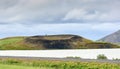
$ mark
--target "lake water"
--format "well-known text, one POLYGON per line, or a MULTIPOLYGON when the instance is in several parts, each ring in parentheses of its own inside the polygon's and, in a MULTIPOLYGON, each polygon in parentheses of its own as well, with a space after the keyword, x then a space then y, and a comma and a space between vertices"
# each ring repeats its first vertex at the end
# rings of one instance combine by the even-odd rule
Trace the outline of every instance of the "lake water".
POLYGON ((107 59, 118 58, 120 59, 120 49, 68 49, 66 50, 0 50, 0 56, 18 56, 33 57, 54 57, 61 58, 69 56, 77 56, 82 58, 91 59, 96 59, 96 56, 99 54, 103 54, 109 58, 107 59))

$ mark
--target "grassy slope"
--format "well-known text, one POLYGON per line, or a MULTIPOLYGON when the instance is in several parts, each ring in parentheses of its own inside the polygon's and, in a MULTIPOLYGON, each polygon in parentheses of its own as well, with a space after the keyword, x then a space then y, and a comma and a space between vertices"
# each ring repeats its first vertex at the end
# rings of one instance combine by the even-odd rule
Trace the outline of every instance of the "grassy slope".
POLYGON ((16 65, 12 65, 8 64, 10 65, 6 64, 0 64, 0 69, 50 69, 48 68, 42 68, 38 67, 26 66, 16 65))
POLYGON ((27 50, 25 49, 29 50, 33 49, 37 49, 37 47, 36 47, 31 44, 24 43, 24 37, 12 37, 8 38, 0 39, 0 49, 3 50, 13 50, 11 49, 15 50, 19 50, 17 49, 23 50, 27 50))
MULTIPOLYGON (((24 42, 24 38, 26 37, 10 37, 8 38, 0 39, 0 50, 32 50, 45 49, 45 48, 38 46, 34 44, 24 42)), ((99 44, 103 44, 102 48, 103 47, 104 47, 108 45, 113 45, 110 47, 114 48, 118 48, 116 47, 118 46, 110 44, 108 43, 109 44, 103 43, 99 43, 93 42, 89 40, 85 39, 81 39, 84 41, 82 42, 76 42, 73 44, 77 45, 73 47, 76 49, 83 49, 81 48, 86 49, 96 48, 94 49, 100 48, 101 45, 99 44), (100 46, 97 46, 98 45, 100 46)))

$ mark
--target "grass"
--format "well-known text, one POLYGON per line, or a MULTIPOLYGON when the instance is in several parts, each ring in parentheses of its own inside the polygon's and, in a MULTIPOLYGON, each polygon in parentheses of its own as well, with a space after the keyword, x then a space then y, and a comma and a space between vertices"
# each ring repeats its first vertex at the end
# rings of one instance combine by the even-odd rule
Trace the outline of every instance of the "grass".
POLYGON ((17 44, 23 40, 23 37, 15 37, 17 38, 13 37, 15 38, 10 37, 12 38, 8 38, 2 39, 0 41, 0 49, 7 49, 11 48, 12 49, 16 49, 18 47, 20 48, 20 46, 17 46, 19 45, 17 44))
POLYGON ((14 65, 2 64, 0 64, 0 69, 49 69, 51 68, 46 68, 34 67, 26 66, 14 65))
MULTIPOLYGON (((120 64, 109 63, 105 63, 91 62, 80 62, 66 61, 52 60, 38 60, 24 59, 7 59, 3 58, 5 59, 0 59, 0 64, 4 65, 2 66, 5 67, 4 64, 9 66, 10 65, 12 66, 10 67, 18 66, 18 68, 21 66, 22 67, 24 68, 21 68, 20 69, 24 69, 25 68, 24 67, 26 67, 25 69, 28 69, 26 68, 28 67, 30 69, 29 67, 34 68, 39 68, 37 67, 44 69, 44 68, 47 69, 47 68, 51 69, 49 68, 54 69, 120 69, 120 64)), ((4 68, 0 68, 1 69, 6 69, 4 68)), ((13 67, 12 69, 14 69, 13 67)))
POLYGON ((28 44, 24 42, 24 38, 26 37, 10 37, 8 38, 0 39, 0 50, 30 50, 39 49, 37 47, 32 45, 33 44, 28 44))

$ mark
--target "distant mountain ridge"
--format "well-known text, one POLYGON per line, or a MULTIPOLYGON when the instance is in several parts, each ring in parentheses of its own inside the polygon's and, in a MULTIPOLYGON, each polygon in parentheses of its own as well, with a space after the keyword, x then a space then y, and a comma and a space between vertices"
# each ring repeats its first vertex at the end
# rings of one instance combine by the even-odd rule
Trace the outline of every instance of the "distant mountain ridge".
POLYGON ((101 49, 106 48, 120 48, 119 46, 109 43, 97 42, 93 42, 93 41, 77 35, 70 35, 66 34, 68 35, 42 35, 36 36, 16 37, 10 37, 2 39, 0 39, 0 50, 44 50, 48 49, 46 50, 53 49, 99 49, 103 48, 101 49))
POLYGON ((100 39, 99 41, 107 42, 114 43, 120 43, 120 30, 118 30, 118 31, 111 34, 107 36, 105 36, 105 37, 100 39))

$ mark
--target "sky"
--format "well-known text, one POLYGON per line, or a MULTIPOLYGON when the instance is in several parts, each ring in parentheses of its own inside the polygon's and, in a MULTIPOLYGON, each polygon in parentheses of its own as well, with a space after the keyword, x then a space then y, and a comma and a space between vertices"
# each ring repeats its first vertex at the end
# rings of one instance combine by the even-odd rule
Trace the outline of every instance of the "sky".
POLYGON ((66 34, 73 34, 85 37, 86 38, 93 40, 97 40, 120 29, 120 7, 119 9, 120 4, 120 0, 0 0, 0 38, 2 38, 14 36, 28 36, 39 35, 43 35, 66 34))

